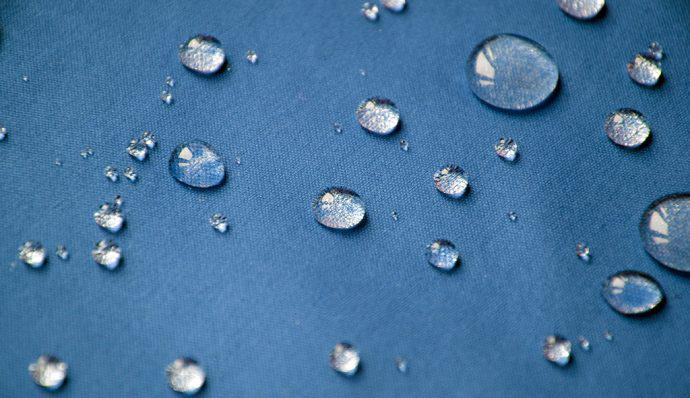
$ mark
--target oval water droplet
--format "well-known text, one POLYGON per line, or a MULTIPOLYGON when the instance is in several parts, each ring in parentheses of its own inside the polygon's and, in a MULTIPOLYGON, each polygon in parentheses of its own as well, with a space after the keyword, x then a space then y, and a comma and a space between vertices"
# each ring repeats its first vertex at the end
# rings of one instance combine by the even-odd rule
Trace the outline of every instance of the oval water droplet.
POLYGON ((605 0, 557 0, 557 2, 562 11, 574 18, 584 20, 594 18, 603 8, 605 4, 605 0))
POLYGON ((558 67, 552 57, 541 45, 527 38, 510 34, 500 34, 488 38, 475 47, 471 53, 466 65, 466 75, 469 86, 476 96, 485 102, 498 108, 510 110, 524 110, 532 108, 541 104, 555 91, 559 77, 558 67))
POLYGON ((452 270, 458 262, 460 254, 453 243, 447 240, 440 239, 442 240, 437 240, 428 245, 426 254, 428 263, 439 269, 446 271, 452 270))
POLYGON ((646 251, 657 261, 670 268, 681 271, 690 272, 690 194, 679 194, 664 197, 651 204, 643 214, 640 224, 640 234, 646 251))
POLYGON ((382 135, 387 135, 393 133, 398 127, 400 119, 400 114, 395 104, 389 99, 374 97, 366 100, 361 103, 356 110, 355 114, 358 122, 362 128, 371 133, 382 135))
POLYGON ((343 342, 335 345, 331 351, 329 356, 331 368, 343 375, 347 376, 351 376, 355 374, 359 368, 360 358, 359 354, 355 347, 348 343, 343 342))
POLYGON ((605 121, 604 130, 611 141, 620 146, 627 148, 635 148, 640 146, 647 140, 651 133, 651 129, 645 120, 642 114, 633 109, 624 108, 616 111, 608 115, 605 121))
POLYGON ((188 358, 178 358, 166 367, 166 374, 170 388, 174 391, 189 395, 193 395, 200 391, 205 383, 206 377, 205 371, 203 369, 195 360, 188 358))
POLYGON ((664 294, 659 284, 650 275, 635 271, 623 271, 609 277, 604 284, 602 294, 610 306, 619 313, 626 315, 633 315, 642 314, 653 310, 659 306, 664 300, 664 294))
POLYGON ((60 388, 63 384, 67 376, 68 365, 56 357, 49 355, 41 355, 36 361, 36 362, 29 365, 28 370, 35 383, 39 386, 51 391, 60 388))
POLYGON ((551 335, 546 338, 543 347, 543 356, 549 361, 559 366, 567 366, 571 359, 572 345, 570 341, 558 335, 551 335))
POLYGON ((213 74, 219 72, 226 62, 226 58, 225 53, 220 43, 215 37, 206 35, 198 35, 191 38, 181 45, 179 49, 179 58, 183 65, 192 71, 203 74, 213 74))
POLYGON ((200 188, 208 188, 218 185, 223 182, 225 175, 225 167, 221 158, 209 144, 199 140, 195 140, 182 144, 176 147, 172 153, 169 162, 169 171, 174 178, 183 183, 190 186, 200 188))
POLYGON ((436 171, 433 177, 434 183, 439 192, 453 198, 461 198, 465 193, 469 184, 464 172, 461 168, 455 165, 447 165, 436 171))
POLYGON ((312 211, 317 221, 321 224, 329 228, 338 229, 350 229, 355 227, 361 223, 364 219, 366 212, 365 206, 359 195, 349 189, 334 187, 326 190, 317 196, 312 205, 312 211))
POLYGON ((661 77, 662 73, 661 65, 656 61, 641 54, 636 54, 634 58, 627 64, 627 70, 630 77, 634 82, 644 86, 652 86, 656 85, 661 77))

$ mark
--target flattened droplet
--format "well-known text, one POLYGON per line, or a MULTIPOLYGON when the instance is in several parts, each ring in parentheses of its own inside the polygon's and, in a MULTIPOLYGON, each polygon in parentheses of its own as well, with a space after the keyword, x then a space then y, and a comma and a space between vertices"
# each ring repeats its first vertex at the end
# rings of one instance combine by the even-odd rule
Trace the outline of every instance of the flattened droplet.
POLYGON ((447 240, 441 240, 437 240, 427 246, 427 261, 433 266, 439 269, 446 271, 452 270, 458 262, 460 254, 453 243, 447 240))
POLYGON ((220 43, 215 37, 206 35, 198 35, 191 38, 181 45, 179 49, 179 58, 183 65, 192 71, 203 74, 213 74, 219 72, 222 68, 226 61, 225 53, 220 43))
POLYGON ((218 185, 223 182, 225 175, 225 167, 221 158, 209 144, 199 140, 195 140, 182 144, 175 148, 171 155, 169 162, 169 171, 174 178, 183 183, 190 186, 200 188, 208 188, 218 185))
POLYGON ((549 361, 561 367, 568 365, 571 359, 572 345, 570 341, 558 335, 551 335, 546 338, 543 347, 543 356, 549 361))
POLYGON ((200 391, 205 384, 206 376, 205 372, 201 366, 194 360, 189 358, 178 358, 166 367, 166 374, 170 388, 175 391, 188 395, 193 395, 200 391))
POLYGON ((602 294, 610 306, 619 313, 626 315, 636 315, 645 313, 653 310, 659 306, 664 300, 664 294, 659 284, 650 275, 635 271, 623 271, 609 277, 606 281, 603 286, 602 294))
POLYGON ((433 177, 434 183, 439 192, 453 198, 461 198, 465 193, 469 184, 464 172, 461 168, 455 165, 449 165, 443 167, 436 172, 433 177))
POLYGON ((540 105, 555 91, 559 78, 559 73, 557 65, 551 56, 541 45, 527 38, 510 34, 500 34, 488 38, 475 47, 468 59, 465 70, 468 83, 475 95, 483 101, 498 108, 510 110, 525 110, 540 105))
POLYGON ((604 130, 611 141, 620 146, 627 148, 635 148, 640 146, 647 140, 651 133, 651 129, 642 114, 633 109, 624 108, 616 111, 608 115, 605 121, 604 130))
POLYGON ((574 18, 584 20, 594 18, 603 8, 605 4, 605 0, 557 0, 557 2, 562 11, 574 18))
POLYGON ((656 61, 641 54, 636 54, 634 58, 627 65, 627 70, 631 79, 637 83, 644 86, 653 86, 657 84, 662 74, 661 65, 656 61))
POLYGON ((51 391, 59 389, 63 384, 67 376, 68 365, 56 357, 49 355, 41 355, 36 361, 36 362, 29 365, 28 370, 32 378, 37 385, 51 391))
POLYGON ((640 234, 646 251, 656 260, 667 267, 680 271, 690 272, 690 194, 679 194, 664 197, 651 204, 643 214, 640 224, 640 234))
POLYGON ((400 119, 400 114, 395 104, 389 99, 374 97, 363 101, 358 107, 355 113, 358 122, 362 128, 371 133, 382 135, 387 135, 393 133, 398 127, 400 119))
POLYGON ((353 376, 359 368, 360 358, 359 354, 355 347, 350 344, 345 342, 342 342, 335 345, 331 351, 329 356, 331 368, 343 375, 348 376, 353 376))
POLYGON ((334 187, 326 190, 317 196, 312 205, 312 209, 314 216, 319 223, 329 228, 336 229, 350 229, 355 227, 361 223, 364 219, 366 212, 364 203, 356 193, 347 189, 334 187))

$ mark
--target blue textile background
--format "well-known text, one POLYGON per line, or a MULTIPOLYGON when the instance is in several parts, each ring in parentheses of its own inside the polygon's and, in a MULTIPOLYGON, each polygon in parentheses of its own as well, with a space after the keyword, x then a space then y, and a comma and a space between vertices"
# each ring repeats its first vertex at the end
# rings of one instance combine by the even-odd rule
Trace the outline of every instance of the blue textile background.
POLYGON ((6 0, 0 3, 0 121, 11 133, 0 145, 0 396, 15 398, 48 396, 32 383, 26 368, 41 353, 55 353, 70 364, 70 381, 55 397, 174 397, 165 382, 164 367, 181 354, 196 357, 209 373, 203 397, 586 396, 686 396, 690 393, 688 329, 690 325, 690 279, 656 264, 642 249, 637 227, 645 206, 663 195, 690 190, 689 145, 690 4, 683 0, 610 0, 604 16, 588 23, 566 17, 552 0, 411 0, 407 12, 396 16, 382 9, 380 21, 372 24, 359 15, 360 1, 34 1, 6 0), (519 33, 540 43, 556 58, 561 74, 561 89, 546 107, 523 114, 504 113, 486 106, 470 93, 463 72, 469 50, 486 36, 501 32, 519 33), (602 281, 613 272, 632 268, 654 275, 667 291, 668 305, 659 313, 643 319, 624 318, 611 310, 599 295, 602 281), (166 167, 170 152, 178 143, 197 138, 211 143, 226 158, 230 178, 220 190, 189 190, 171 178, 166 167), (316 224, 309 208, 315 194, 332 184, 357 190, 368 206, 368 224, 352 233, 336 233, 316 224), (89 258, 94 242, 110 236, 95 225, 91 213, 118 194, 123 195, 127 227, 114 238, 122 247, 125 261, 119 272, 106 272, 89 258), (209 79, 189 73, 178 61, 176 46, 195 33, 212 33, 223 43, 232 65, 230 72, 209 79), (641 110, 653 128, 653 144, 632 153, 613 146, 602 131, 605 115, 621 106, 641 110), (401 110, 404 126, 397 135, 381 138, 362 132, 352 114, 360 101, 372 95, 392 98, 401 110), (655 39, 666 49, 663 86, 653 89, 638 87, 626 76, 625 63, 655 39), (556 368, 541 357, 543 337, 555 331, 575 341, 580 334, 593 341, 590 353, 574 347, 575 360, 569 368, 556 368), (456 163, 468 171, 473 192, 461 201, 449 201, 436 192, 430 175, 445 163, 456 163), (462 266, 450 275, 437 272, 425 263, 424 246, 438 237, 453 240, 462 252, 462 266), (353 342, 362 352, 362 372, 349 380, 328 368, 327 353, 340 340, 353 342), (40 240, 50 251, 49 265, 40 271, 10 266, 22 241, 40 240), (125 153, 127 142, 147 128, 155 132, 160 144, 147 161, 138 164, 125 153), (515 165, 500 161, 491 148, 500 136, 515 137, 522 156, 515 165), (142 177, 137 184, 107 182, 102 173, 106 166, 134 166, 142 177), (225 236, 212 231, 207 220, 213 212, 226 212, 233 227, 225 236), (176 79, 174 106, 167 107, 158 98, 168 73, 176 79), (573 251, 578 240, 591 244, 592 263, 579 262, 573 251), (64 263, 52 253, 59 242, 67 246, 73 257, 64 263), (260 63, 251 66, 243 57, 248 48, 257 50, 260 63), (394 357, 408 358, 408 374, 397 373, 394 357), (78 152, 89 145, 95 156, 82 160, 78 152), (411 142, 409 153, 398 149, 401 137, 411 142), (601 336, 607 328, 616 338, 609 344, 601 336), (509 223, 506 212, 518 212, 519 222, 509 223), (333 133, 334 121, 345 126, 342 135, 333 133))

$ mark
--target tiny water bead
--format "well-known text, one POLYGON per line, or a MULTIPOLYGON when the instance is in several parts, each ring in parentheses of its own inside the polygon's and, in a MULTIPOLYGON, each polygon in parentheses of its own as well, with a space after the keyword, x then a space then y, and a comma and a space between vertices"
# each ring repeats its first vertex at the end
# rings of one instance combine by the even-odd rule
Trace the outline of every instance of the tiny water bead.
POLYGON ((60 259, 64 261, 68 260, 69 256, 69 253, 65 245, 59 244, 56 248, 56 254, 60 259))
POLYGON ((5 126, 1 125, 0 126, 0 141, 4 140, 7 136, 7 129, 5 126))
POLYGON ((516 222, 518 218, 518 214, 515 212, 511 211, 507 213, 507 215, 508 219, 512 222, 516 222))
POLYGON ((172 87, 175 85, 175 81, 172 76, 169 75, 165 77, 165 85, 170 86, 168 87, 172 87))
POLYGON ((459 167, 455 165, 447 165, 435 172, 433 176, 434 183, 438 191, 452 198, 461 198, 465 193, 469 184, 466 176, 463 170, 459 167))
POLYGON ((200 391, 204 385, 206 380, 206 374, 202 367, 194 360, 190 358, 178 358, 167 366, 165 371, 170 388, 174 391, 189 395, 193 395, 200 391))
POLYGON ((516 159, 518 152, 518 147, 516 142, 511 138, 505 138, 501 137, 497 143, 495 144, 494 149, 497 155, 504 160, 512 162, 516 159))
POLYGON ((392 212, 391 210, 391 216, 393 220, 394 221, 398 221, 399 217, 399 213, 398 215, 397 211, 393 210, 392 212))
POLYGON ((663 57, 663 50, 661 45, 657 42, 651 42, 648 47, 647 51, 645 52, 645 56, 656 61, 660 61, 663 57))
POLYGON ((104 174, 106 178, 112 182, 117 182, 119 177, 119 175, 117 171, 117 169, 112 166, 107 166, 104 170, 104 174))
POLYGON ((198 35, 191 38, 181 45, 179 49, 179 58, 183 65, 192 71, 203 74, 214 74, 220 71, 226 62, 226 56, 221 44, 215 37, 206 35, 198 35))
POLYGON ((637 83, 644 86, 653 86, 657 84, 662 74, 662 70, 660 64, 653 59, 648 58, 642 54, 636 54, 634 58, 627 65, 627 70, 631 79, 637 83))
POLYGON ((610 306, 619 313, 626 315, 636 315, 645 313, 653 310, 659 306, 664 300, 664 294, 659 284, 650 275, 635 271, 623 271, 609 277, 603 285, 602 295, 610 306))
POLYGON ((609 114, 606 118, 604 125, 604 130, 611 141, 620 146, 627 148, 635 148, 640 146, 647 140, 651 133, 651 129, 642 114, 633 109, 623 108, 609 114))
POLYGON ((88 147, 80 151, 80 156, 85 159, 90 157, 93 156, 94 151, 93 150, 92 148, 88 147))
POLYGON ((362 128, 371 133, 382 135, 387 135, 393 133, 398 127, 400 120, 400 114, 395 104, 390 100, 385 98, 373 97, 362 102, 355 111, 356 119, 362 128))
POLYGON ((359 368, 360 358, 359 354, 356 348, 350 344, 345 342, 337 343, 331 351, 329 356, 331 368, 343 375, 348 376, 353 376, 359 368))
POLYGON ((605 0, 557 0, 557 2, 562 11, 573 18, 585 20, 593 18, 598 15, 605 5, 605 0))
POLYGON ((210 217, 209 222, 213 228, 217 231, 221 233, 225 233, 228 229, 229 224, 226 216, 220 213, 215 213, 210 217))
POLYGON ((446 271, 452 270, 458 262, 460 254, 453 243, 447 240, 441 240, 437 240, 428 245, 426 253, 427 261, 433 266, 439 269, 446 271))
POLYGON ((394 12, 401 12, 405 9, 406 5, 406 0, 380 0, 381 4, 387 9, 394 12))
POLYGON ((570 341, 558 335, 550 335, 545 340, 543 347, 543 356, 549 361, 561 367, 568 365, 571 359, 572 345, 570 341))
POLYGON ((44 247, 40 242, 28 240, 30 241, 27 241, 19 247, 19 259, 23 262, 29 266, 33 268, 39 268, 44 265, 46 258, 46 251, 44 247))
POLYGON ((365 2, 362 6, 361 11, 362 15, 367 19, 370 21, 375 21, 378 19, 379 9, 375 4, 367 2, 365 2))
POLYGON ((102 240, 97 242, 91 254, 95 262, 100 265, 109 270, 114 270, 120 264, 121 258, 121 250, 118 245, 111 241, 102 240))
POLYGON ((495 107, 510 110, 526 110, 542 104, 556 89, 559 78, 559 70, 551 55, 539 44, 527 38, 510 34, 500 34, 488 38, 476 46, 470 55, 465 68, 466 76, 469 85, 474 94, 483 101, 495 107))
POLYGON ((104 203, 99 208, 93 215, 94 220, 98 226, 110 232, 115 233, 121 230, 124 223, 124 218, 120 210, 120 206, 118 204, 104 203))
POLYGON ((128 154, 132 157, 139 161, 142 161, 146 159, 148 152, 148 147, 145 143, 140 140, 135 139, 131 139, 127 149, 128 154))
POLYGON ((29 76, 27 75, 23 75, 22 74, 21 79, 24 82, 28 82, 29 80, 29 76))
POLYGON ((613 341, 614 337, 613 335, 609 330, 605 330, 603 334, 604 339, 609 342, 613 341))
POLYGON ((408 363, 406 359, 401 357, 396 357, 395 360, 396 367, 398 371, 402 373, 406 373, 408 368, 408 363))
POLYGON ((29 365, 28 370, 32 378, 37 385, 48 390, 56 390, 62 386, 67 376, 68 365, 56 357, 49 355, 41 355, 35 362, 29 365))
POLYGON ((409 142, 406 140, 402 139, 401 141, 400 139, 399 145, 401 149, 401 150, 406 151, 410 150, 409 149, 409 142))
POLYGON ((258 61, 258 57, 257 53, 253 50, 248 50, 246 54, 246 58, 248 62, 252 64, 256 64, 258 61))
POLYGON ((169 90, 163 90, 160 95, 160 97, 161 101, 165 103, 167 105, 172 105, 174 101, 173 93, 169 90))
POLYGON ((136 182, 138 178, 138 175, 133 167, 128 167, 124 170, 123 175, 131 182, 136 182))
POLYGON ((336 134, 339 134, 343 132, 343 129, 341 124, 339 123, 334 123, 333 126, 333 128, 336 134))
POLYGON ((179 181, 187 185, 198 188, 207 188, 219 185, 225 179, 225 166, 221 158, 209 144, 199 140, 194 140, 177 146, 173 151, 169 161, 169 170, 172 176, 179 181))
POLYGON ((582 349, 586 351, 590 351, 591 347, 591 344, 589 340, 582 336, 579 336, 578 339, 579 344, 582 349))
POLYGON ((576 244, 576 248, 575 250, 577 257, 581 260, 585 262, 589 262, 591 260, 590 253, 590 249, 585 243, 581 242, 580 242, 576 244))
POLYGON ((677 194, 664 197, 652 203, 645 211, 642 216, 639 227, 640 234, 645 250, 657 261, 665 266, 679 271, 690 272, 690 194, 677 194))
POLYGON ((316 198, 312 204, 312 209, 315 219, 321 224, 329 228, 336 229, 350 229, 355 227, 363 221, 366 215, 366 211, 364 203, 357 193, 345 188, 334 187, 321 192, 316 198))

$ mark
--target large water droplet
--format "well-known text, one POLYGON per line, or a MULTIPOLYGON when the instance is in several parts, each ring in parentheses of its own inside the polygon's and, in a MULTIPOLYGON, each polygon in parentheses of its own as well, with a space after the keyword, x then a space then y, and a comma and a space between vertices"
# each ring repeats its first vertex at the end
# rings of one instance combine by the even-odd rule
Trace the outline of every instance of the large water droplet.
POLYGON ((225 167, 221 158, 209 144, 199 140, 194 140, 187 143, 179 145, 172 153, 169 162, 169 170, 172 176, 179 181, 190 186, 200 188, 209 188, 220 184, 224 180, 225 174, 225 167))
POLYGON ((203 74, 213 74, 219 72, 222 68, 226 61, 225 53, 219 41, 214 37, 206 35, 198 35, 191 38, 180 46, 179 51, 179 58, 183 65, 193 71, 203 74))
POLYGON ((625 315, 631 315, 642 314, 653 310, 659 306, 664 300, 664 295, 660 286, 651 276, 635 271, 623 271, 609 277, 604 284, 602 292, 603 296, 611 307, 618 312, 625 315))
POLYGON ((543 103, 553 92, 557 85, 559 77, 558 67, 549 53, 537 43, 531 40, 520 36, 509 34, 500 34, 486 39, 474 48, 466 64, 466 77, 471 89, 478 98, 491 105, 499 108, 511 110, 526 110, 543 103))
POLYGON ((647 140, 651 133, 651 129, 645 120, 642 114, 633 109, 624 108, 616 111, 608 115, 605 121, 604 130, 611 141, 620 146, 628 148, 635 148, 640 146, 647 140))
POLYGON ((189 395, 193 395, 200 391, 205 383, 206 377, 205 371, 203 369, 195 360, 188 358, 178 358, 166 367, 166 374, 170 388, 174 391, 189 395))
POLYGON ((641 54, 636 54, 634 58, 627 65, 627 70, 631 79, 637 83, 644 86, 653 86, 657 84, 661 76, 662 72, 660 64, 656 61, 641 54))
POLYGON ((312 204, 312 211, 317 221, 324 226, 335 229, 350 229, 355 227, 361 223, 364 219, 366 212, 365 206, 359 195, 349 189, 333 187, 326 190, 319 194, 312 204))
POLYGON ((362 128, 371 133, 382 135, 387 135, 393 133, 398 127, 400 119, 400 114, 395 104, 389 99, 373 97, 363 101, 358 107, 355 112, 356 118, 362 128))
POLYGON ((646 251, 655 259, 665 266, 676 270, 690 272, 690 194, 680 194, 663 197, 651 204, 643 214, 640 224, 640 234, 646 251))
POLYGON ((458 262, 460 254, 452 242, 445 240, 437 240, 427 246, 427 261, 433 266, 444 271, 448 271, 454 268, 458 262))
POLYGON ((19 257, 21 261, 33 268, 40 268, 45 263, 46 257, 46 251, 44 247, 40 242, 32 241, 26 241, 19 249, 19 257))
POLYGON ((331 368, 340 373, 347 376, 352 376, 357 372, 360 361, 360 357, 358 352, 355 347, 348 343, 343 342, 335 345, 329 354, 331 368))
POLYGON ((543 347, 543 356, 549 361, 560 366, 566 366, 570 361, 571 357, 572 345, 570 341, 558 335, 551 335, 546 338, 543 347))
POLYGON ((439 191, 448 196, 454 198, 461 198, 465 193, 469 184, 464 172, 461 168, 455 165, 449 165, 441 168, 432 176, 436 187, 439 191))
POLYGON ((28 370, 35 383, 40 386, 48 390, 56 390, 62 386, 67 376, 68 365, 66 363, 55 357, 50 355, 41 355, 36 361, 36 362, 29 365, 28 370))
POLYGON ((118 245, 111 241, 102 240, 97 243, 92 251, 92 257, 96 263, 104 267, 109 270, 113 270, 118 267, 121 260, 121 250, 118 245))
POLYGON ((556 0, 559 6, 563 12, 572 17, 578 19, 590 19, 595 17, 603 8, 605 4, 605 0, 556 0))
POLYGON ((405 8, 406 4, 406 0, 380 0, 382 5, 389 10, 395 12, 402 12, 405 8))

